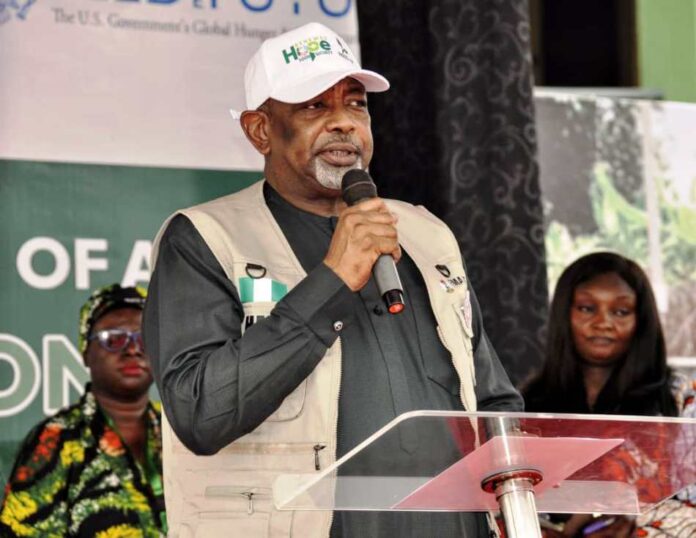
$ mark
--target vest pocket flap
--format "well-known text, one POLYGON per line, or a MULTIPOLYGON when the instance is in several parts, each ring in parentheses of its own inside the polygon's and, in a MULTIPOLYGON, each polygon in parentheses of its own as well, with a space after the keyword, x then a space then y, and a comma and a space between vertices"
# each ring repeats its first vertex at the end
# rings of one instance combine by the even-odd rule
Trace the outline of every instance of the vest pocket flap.
POLYGON ((186 480, 191 502, 188 508, 197 514, 205 512, 215 513, 224 512, 238 512, 251 514, 255 512, 270 512, 272 508, 272 489, 270 483, 272 477, 267 473, 260 473, 229 471, 220 469, 210 470, 186 470, 186 480))
MULTIPOLYGON (((260 468, 272 472, 287 472, 292 469, 298 472, 311 472, 320 470, 328 464, 332 457, 332 452, 326 449, 330 444, 325 441, 295 442, 268 442, 272 437, 273 431, 267 436, 269 430, 265 429, 262 433, 265 440, 261 440, 255 430, 224 448, 219 453, 221 460, 221 464, 226 469, 237 474, 244 473, 246 469, 260 468)), ((220 495, 224 494, 225 489, 217 490, 220 495)), ((261 487, 271 487, 264 483, 260 483, 261 487)), ((248 479, 243 483, 251 483, 248 479)), ((212 490, 208 493, 212 494, 216 490, 212 490)), ((220 484, 215 485, 228 485, 228 483, 220 484)), ((268 425, 261 427, 266 429, 268 425)))
POLYGON ((204 493, 204 497, 217 498, 229 498, 238 499, 242 497, 248 500, 261 499, 270 499, 271 491, 269 488, 254 486, 224 485, 212 485, 206 487, 204 493))

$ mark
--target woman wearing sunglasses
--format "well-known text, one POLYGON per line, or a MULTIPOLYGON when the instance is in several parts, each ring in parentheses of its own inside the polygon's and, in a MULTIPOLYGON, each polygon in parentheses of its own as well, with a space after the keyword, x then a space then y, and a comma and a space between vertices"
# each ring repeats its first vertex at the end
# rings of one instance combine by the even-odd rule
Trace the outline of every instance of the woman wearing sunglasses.
POLYGON ((166 531, 162 483, 160 419, 161 411, 159 404, 149 400, 148 392, 153 380, 149 358, 144 351, 140 332, 145 293, 143 289, 113 285, 98 289, 81 309, 78 347, 90 372, 91 379, 79 403, 60 411, 37 426, 28 436, 20 450, 8 484, 0 513, 0 535, 39 536, 162 536, 166 531))

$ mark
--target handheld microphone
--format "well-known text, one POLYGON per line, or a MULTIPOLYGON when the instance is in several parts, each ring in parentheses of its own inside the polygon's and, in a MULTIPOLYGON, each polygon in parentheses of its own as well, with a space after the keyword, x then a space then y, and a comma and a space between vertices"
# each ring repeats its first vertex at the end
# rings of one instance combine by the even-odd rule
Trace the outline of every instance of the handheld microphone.
MULTIPOLYGON (((403 294, 403 289, 392 255, 382 254, 378 258, 372 270, 379 293, 383 297, 388 311, 392 314, 397 314, 403 311, 405 304, 403 294)), ((358 169, 351 169, 343 175, 341 187, 343 199, 350 207, 365 199, 378 197, 375 183, 366 171, 358 169)))

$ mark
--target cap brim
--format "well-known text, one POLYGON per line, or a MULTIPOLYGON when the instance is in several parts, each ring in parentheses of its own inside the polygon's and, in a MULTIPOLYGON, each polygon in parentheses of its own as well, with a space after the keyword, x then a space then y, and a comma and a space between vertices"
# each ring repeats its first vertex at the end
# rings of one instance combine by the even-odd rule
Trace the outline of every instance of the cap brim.
POLYGON ((323 73, 315 77, 305 80, 294 86, 285 86, 281 89, 272 91, 270 97, 278 101, 289 103, 300 103, 311 99, 319 95, 345 78, 353 78, 362 83, 367 92, 383 92, 389 89, 390 85, 387 79, 378 73, 369 70, 359 69, 357 70, 345 70, 323 73))

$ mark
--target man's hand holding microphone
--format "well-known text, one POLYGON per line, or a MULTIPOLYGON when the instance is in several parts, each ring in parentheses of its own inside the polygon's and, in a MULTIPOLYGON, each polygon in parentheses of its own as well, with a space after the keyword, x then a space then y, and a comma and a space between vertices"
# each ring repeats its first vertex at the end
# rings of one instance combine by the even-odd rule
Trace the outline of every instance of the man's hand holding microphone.
POLYGON ((377 197, 376 187, 368 173, 355 168, 344 175, 342 183, 342 196, 348 207, 341 211, 337 225, 324 262, 330 268, 341 278, 353 292, 364 288, 373 273, 380 295, 384 298, 388 311, 393 314, 401 312, 404 307, 403 290, 395 265, 402 256, 396 227, 397 217, 388 210, 384 201, 377 197))

